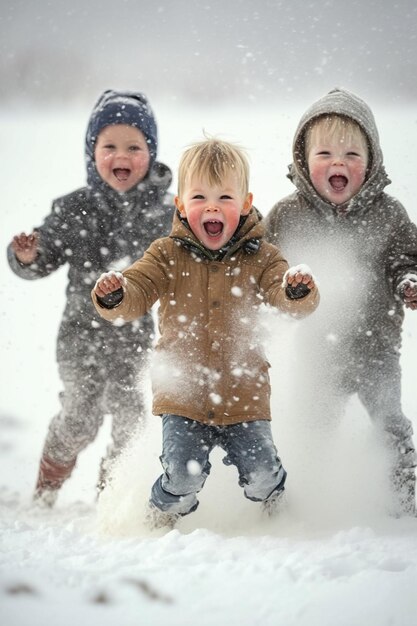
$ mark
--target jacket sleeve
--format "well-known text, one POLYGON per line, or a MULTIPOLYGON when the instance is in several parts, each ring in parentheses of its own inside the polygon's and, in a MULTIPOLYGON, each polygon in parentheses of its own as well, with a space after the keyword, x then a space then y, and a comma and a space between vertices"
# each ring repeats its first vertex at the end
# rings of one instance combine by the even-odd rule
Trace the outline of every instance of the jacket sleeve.
POLYGON ((25 264, 20 262, 17 258, 15 254, 11 244, 9 244, 7 248, 7 258, 9 266, 14 273, 21 278, 29 280, 33 280, 42 277, 41 273, 38 270, 37 261, 31 264, 25 264))
POLYGON ((152 243, 142 258, 137 261, 123 272, 127 282, 123 289, 123 297, 120 303, 111 308, 106 308, 101 305, 94 291, 91 292, 93 303, 100 316, 110 321, 121 319, 125 321, 132 321, 146 314, 166 289, 169 281, 168 270, 170 264, 166 260, 163 250, 163 238, 152 243))
POLYGON ((68 237, 71 233, 66 217, 66 213, 61 206, 59 201, 54 201, 51 212, 45 219, 42 225, 35 229, 39 236, 39 250, 38 255, 34 262, 30 264, 24 264, 20 262, 15 255, 11 245, 8 246, 7 253, 8 262, 10 267, 15 274, 24 279, 33 280, 47 276, 56 270, 66 262, 71 251, 68 237))
POLYGON ((417 275, 417 226, 412 222, 403 206, 397 201, 395 201, 395 227, 392 231, 390 242, 387 252, 387 272, 395 293, 398 293, 398 288, 401 282, 410 274, 417 275))
POLYGON ((263 273, 261 283, 261 293, 266 303, 277 308, 283 312, 299 319, 305 317, 311 313, 317 308, 320 298, 317 286, 310 290, 308 294, 300 298, 292 298, 287 292, 283 284, 284 275, 288 268, 288 263, 282 256, 279 250, 274 246, 270 245, 271 252, 270 263, 263 273))

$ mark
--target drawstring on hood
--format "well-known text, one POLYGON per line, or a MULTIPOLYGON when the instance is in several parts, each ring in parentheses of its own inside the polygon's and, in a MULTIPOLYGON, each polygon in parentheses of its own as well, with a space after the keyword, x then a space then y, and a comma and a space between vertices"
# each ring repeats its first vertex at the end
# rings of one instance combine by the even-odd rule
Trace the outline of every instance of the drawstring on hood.
POLYGON ((378 131, 372 111, 364 101, 354 94, 346 90, 335 88, 312 105, 303 115, 298 125, 293 142, 293 162, 289 167, 288 177, 295 185, 300 192, 310 200, 312 199, 321 212, 328 215, 330 208, 334 210, 335 206, 318 195, 311 182, 307 167, 305 152, 305 135, 307 129, 315 119, 327 115, 338 115, 350 118, 360 126, 368 141, 370 167, 365 181, 359 192, 345 205, 337 206, 338 211, 345 213, 359 210, 374 200, 375 196, 383 191, 390 182, 383 165, 383 156, 380 144, 378 131))

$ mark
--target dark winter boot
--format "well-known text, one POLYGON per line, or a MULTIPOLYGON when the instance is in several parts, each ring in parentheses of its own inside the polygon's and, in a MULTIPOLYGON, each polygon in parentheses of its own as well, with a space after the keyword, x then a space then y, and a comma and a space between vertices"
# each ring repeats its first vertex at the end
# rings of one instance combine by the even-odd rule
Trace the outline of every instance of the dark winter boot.
POLYGON ((395 515, 402 516, 416 516, 416 508, 415 491, 416 483, 415 468, 417 464, 417 457, 414 445, 411 436, 396 442, 395 464, 392 470, 391 477, 391 482, 395 500, 395 515))
POLYGON ((50 507, 52 507, 57 499, 58 491, 62 485, 70 476, 76 463, 76 459, 65 465, 59 464, 43 454, 40 463, 38 478, 35 490, 34 499, 37 503, 50 507))
POLYGON ((399 516, 416 516, 416 511, 415 488, 416 483, 415 468, 399 468, 393 472, 392 479, 393 490, 396 501, 396 514, 399 516))

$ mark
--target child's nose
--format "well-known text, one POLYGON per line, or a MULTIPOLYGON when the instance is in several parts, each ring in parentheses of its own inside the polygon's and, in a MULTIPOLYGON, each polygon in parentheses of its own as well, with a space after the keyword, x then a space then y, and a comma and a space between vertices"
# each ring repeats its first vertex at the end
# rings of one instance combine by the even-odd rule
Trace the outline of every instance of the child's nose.
POLYGON ((335 155, 333 159, 333 163, 336 165, 344 165, 345 161, 344 162, 344 157, 341 155, 335 155))
POLYGON ((125 148, 118 148, 115 153, 116 158, 117 157, 124 158, 128 158, 129 156, 129 151, 124 149, 125 148))

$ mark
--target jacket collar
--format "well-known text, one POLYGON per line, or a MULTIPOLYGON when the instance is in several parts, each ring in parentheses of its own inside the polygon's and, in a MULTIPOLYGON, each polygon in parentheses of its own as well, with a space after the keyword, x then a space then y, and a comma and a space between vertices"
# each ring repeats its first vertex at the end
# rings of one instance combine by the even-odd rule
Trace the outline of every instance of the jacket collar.
POLYGON ((243 248, 247 254, 255 254, 259 249, 261 240, 264 234, 264 226, 262 220, 262 216, 256 208, 252 207, 248 216, 241 218, 239 225, 235 233, 226 245, 218 251, 212 251, 203 246, 191 230, 186 219, 180 217, 178 211, 175 212, 170 237, 176 240, 184 247, 197 255, 197 256, 211 260, 221 260, 225 258, 230 258, 238 249, 243 248))
POLYGON ((155 162, 152 167, 146 178, 135 187, 124 193, 120 193, 113 189, 101 179, 94 165, 89 172, 88 181, 88 185, 92 193, 97 197, 101 198, 110 205, 124 209, 141 204, 146 196, 150 196, 153 206, 157 199, 162 197, 168 189, 172 181, 172 173, 168 166, 160 162, 155 162))
POLYGON ((321 214, 330 221, 335 218, 338 214, 357 213, 363 212, 373 203, 375 199, 391 182, 386 173, 384 166, 381 164, 378 170, 369 178, 365 182, 358 193, 347 203, 340 205, 336 205, 328 202, 317 193, 312 184, 307 173, 291 164, 287 176, 291 180, 298 190, 312 205, 315 211, 321 214))

